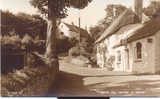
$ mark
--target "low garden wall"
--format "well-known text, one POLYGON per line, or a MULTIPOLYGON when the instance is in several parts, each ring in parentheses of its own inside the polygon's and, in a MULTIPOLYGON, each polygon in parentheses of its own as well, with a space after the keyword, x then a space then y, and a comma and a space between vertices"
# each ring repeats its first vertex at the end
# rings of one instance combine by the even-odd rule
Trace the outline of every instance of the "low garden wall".
POLYGON ((53 84, 56 78, 56 75, 58 71, 58 66, 57 62, 54 62, 53 66, 47 66, 43 65, 36 67, 24 67, 24 69, 14 71, 13 73, 10 73, 6 75, 1 74, 1 95, 4 96, 43 96, 48 92, 49 86, 50 88, 53 84))

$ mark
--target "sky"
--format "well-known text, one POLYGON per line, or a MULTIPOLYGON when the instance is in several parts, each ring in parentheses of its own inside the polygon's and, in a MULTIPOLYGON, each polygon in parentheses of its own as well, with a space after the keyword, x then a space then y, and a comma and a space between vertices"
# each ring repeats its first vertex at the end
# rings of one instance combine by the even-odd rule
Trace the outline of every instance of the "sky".
MULTIPOLYGON (((81 20, 81 26, 82 28, 89 27, 96 25, 98 21, 99 21, 104 18, 105 14, 105 13, 104 9, 110 4, 121 4, 129 8, 133 8, 134 4, 134 0, 93 0, 87 7, 82 10, 79 11, 79 10, 72 8, 68 9, 68 17, 62 20, 67 23, 75 23, 73 24, 78 25, 78 19, 80 16, 81 20)), ((29 0, 0 0, 0 9, 5 10, 9 10, 11 12, 15 13, 15 14, 20 12, 24 12, 30 14, 35 14, 39 13, 37 9, 30 5, 29 0)), ((144 2, 144 7, 148 6, 150 2, 150 0, 143 0, 144 2)))

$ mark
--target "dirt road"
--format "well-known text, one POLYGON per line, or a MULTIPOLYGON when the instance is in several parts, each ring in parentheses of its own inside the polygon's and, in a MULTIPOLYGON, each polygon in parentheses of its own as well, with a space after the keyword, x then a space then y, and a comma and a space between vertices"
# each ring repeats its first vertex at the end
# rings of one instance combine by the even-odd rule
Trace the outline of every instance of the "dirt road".
POLYGON ((60 63, 60 72, 58 75, 56 83, 55 82, 49 91, 50 92, 46 95, 53 96, 155 96, 160 94, 160 75, 132 75, 128 73, 120 72, 115 72, 107 71, 106 69, 92 68, 85 67, 81 65, 68 63, 66 60, 61 60, 60 63))

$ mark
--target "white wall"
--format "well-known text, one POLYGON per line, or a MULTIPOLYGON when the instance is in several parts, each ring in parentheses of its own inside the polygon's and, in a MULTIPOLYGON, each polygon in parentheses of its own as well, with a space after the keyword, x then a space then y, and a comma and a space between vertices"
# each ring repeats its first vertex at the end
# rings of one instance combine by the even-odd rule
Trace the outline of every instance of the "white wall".
POLYGON ((69 28, 63 23, 62 22, 59 26, 59 30, 64 33, 65 36, 70 37, 71 36, 70 33, 69 28))
POLYGON ((156 49, 155 50, 156 54, 155 58, 156 64, 156 68, 157 72, 160 72, 160 31, 158 32, 157 32, 155 37, 156 39, 156 49))
POLYGON ((102 42, 98 44, 97 45, 97 65, 101 68, 103 68, 105 64, 105 62, 103 52, 101 49, 102 47, 107 46, 102 42))
POLYGON ((79 38, 79 33, 78 33, 71 31, 70 30, 64 23, 61 23, 59 26, 59 31, 64 33, 64 35, 70 38, 76 37, 74 38, 79 38))
MULTIPOLYGON (((115 56, 116 59, 117 55, 116 57, 117 54, 117 49, 123 51, 124 50, 124 47, 120 47, 116 49, 113 48, 114 46, 120 43, 121 39, 125 38, 124 37, 124 35, 124 34, 123 34, 119 35, 115 34, 111 36, 105 39, 105 40, 98 44, 96 45, 103 47, 101 46, 106 46, 107 48, 107 52, 106 50, 105 56, 107 59, 111 56, 115 56)), ((102 57, 104 56, 99 53, 97 53, 97 63, 100 67, 104 67, 105 63, 104 64, 104 59, 102 57)), ((118 64, 121 66, 118 66, 116 61, 118 60, 115 60, 114 67, 115 69, 113 70, 118 71, 124 71, 124 67, 122 65, 124 64, 118 64), (118 68, 119 67, 121 68, 118 68)), ((97 52, 99 50, 97 46, 97 52)), ((124 58, 124 56, 121 57, 124 58)), ((126 35, 127 35, 129 34, 125 34, 126 35)), ((123 54, 124 52, 121 53, 123 54)))
POLYGON ((124 55, 125 55, 124 50, 124 46, 122 46, 115 49, 115 60, 114 67, 114 71, 125 71, 125 69, 124 66, 125 68, 124 63, 125 58, 124 55), (120 53, 121 57, 121 61, 119 63, 118 59, 119 55, 118 57, 118 50, 120 53))
POLYGON ((155 38, 155 36, 152 36, 139 40, 133 42, 128 45, 129 51, 129 61, 130 65, 132 68, 132 72, 143 73, 154 73, 155 71, 155 43, 156 45, 155 41, 156 43, 155 38), (141 60, 137 60, 135 55, 136 55, 135 49, 136 47, 136 43, 139 42, 142 44, 142 58, 141 60), (148 43, 147 40, 148 38, 152 38, 153 40, 153 42, 152 43, 148 43))
POLYGON ((114 45, 116 45, 119 41, 119 40, 118 36, 114 34, 115 35, 110 36, 107 40, 106 38, 104 42, 106 44, 108 49, 109 55, 115 55, 115 50, 113 49, 114 45))

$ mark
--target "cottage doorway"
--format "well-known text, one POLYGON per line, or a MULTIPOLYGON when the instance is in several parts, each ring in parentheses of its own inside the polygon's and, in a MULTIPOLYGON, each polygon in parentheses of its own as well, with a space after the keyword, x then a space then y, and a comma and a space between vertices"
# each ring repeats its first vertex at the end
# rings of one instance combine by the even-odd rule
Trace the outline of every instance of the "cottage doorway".
POLYGON ((131 70, 131 68, 129 64, 129 49, 127 47, 125 50, 125 70, 126 72, 130 72, 131 70))

